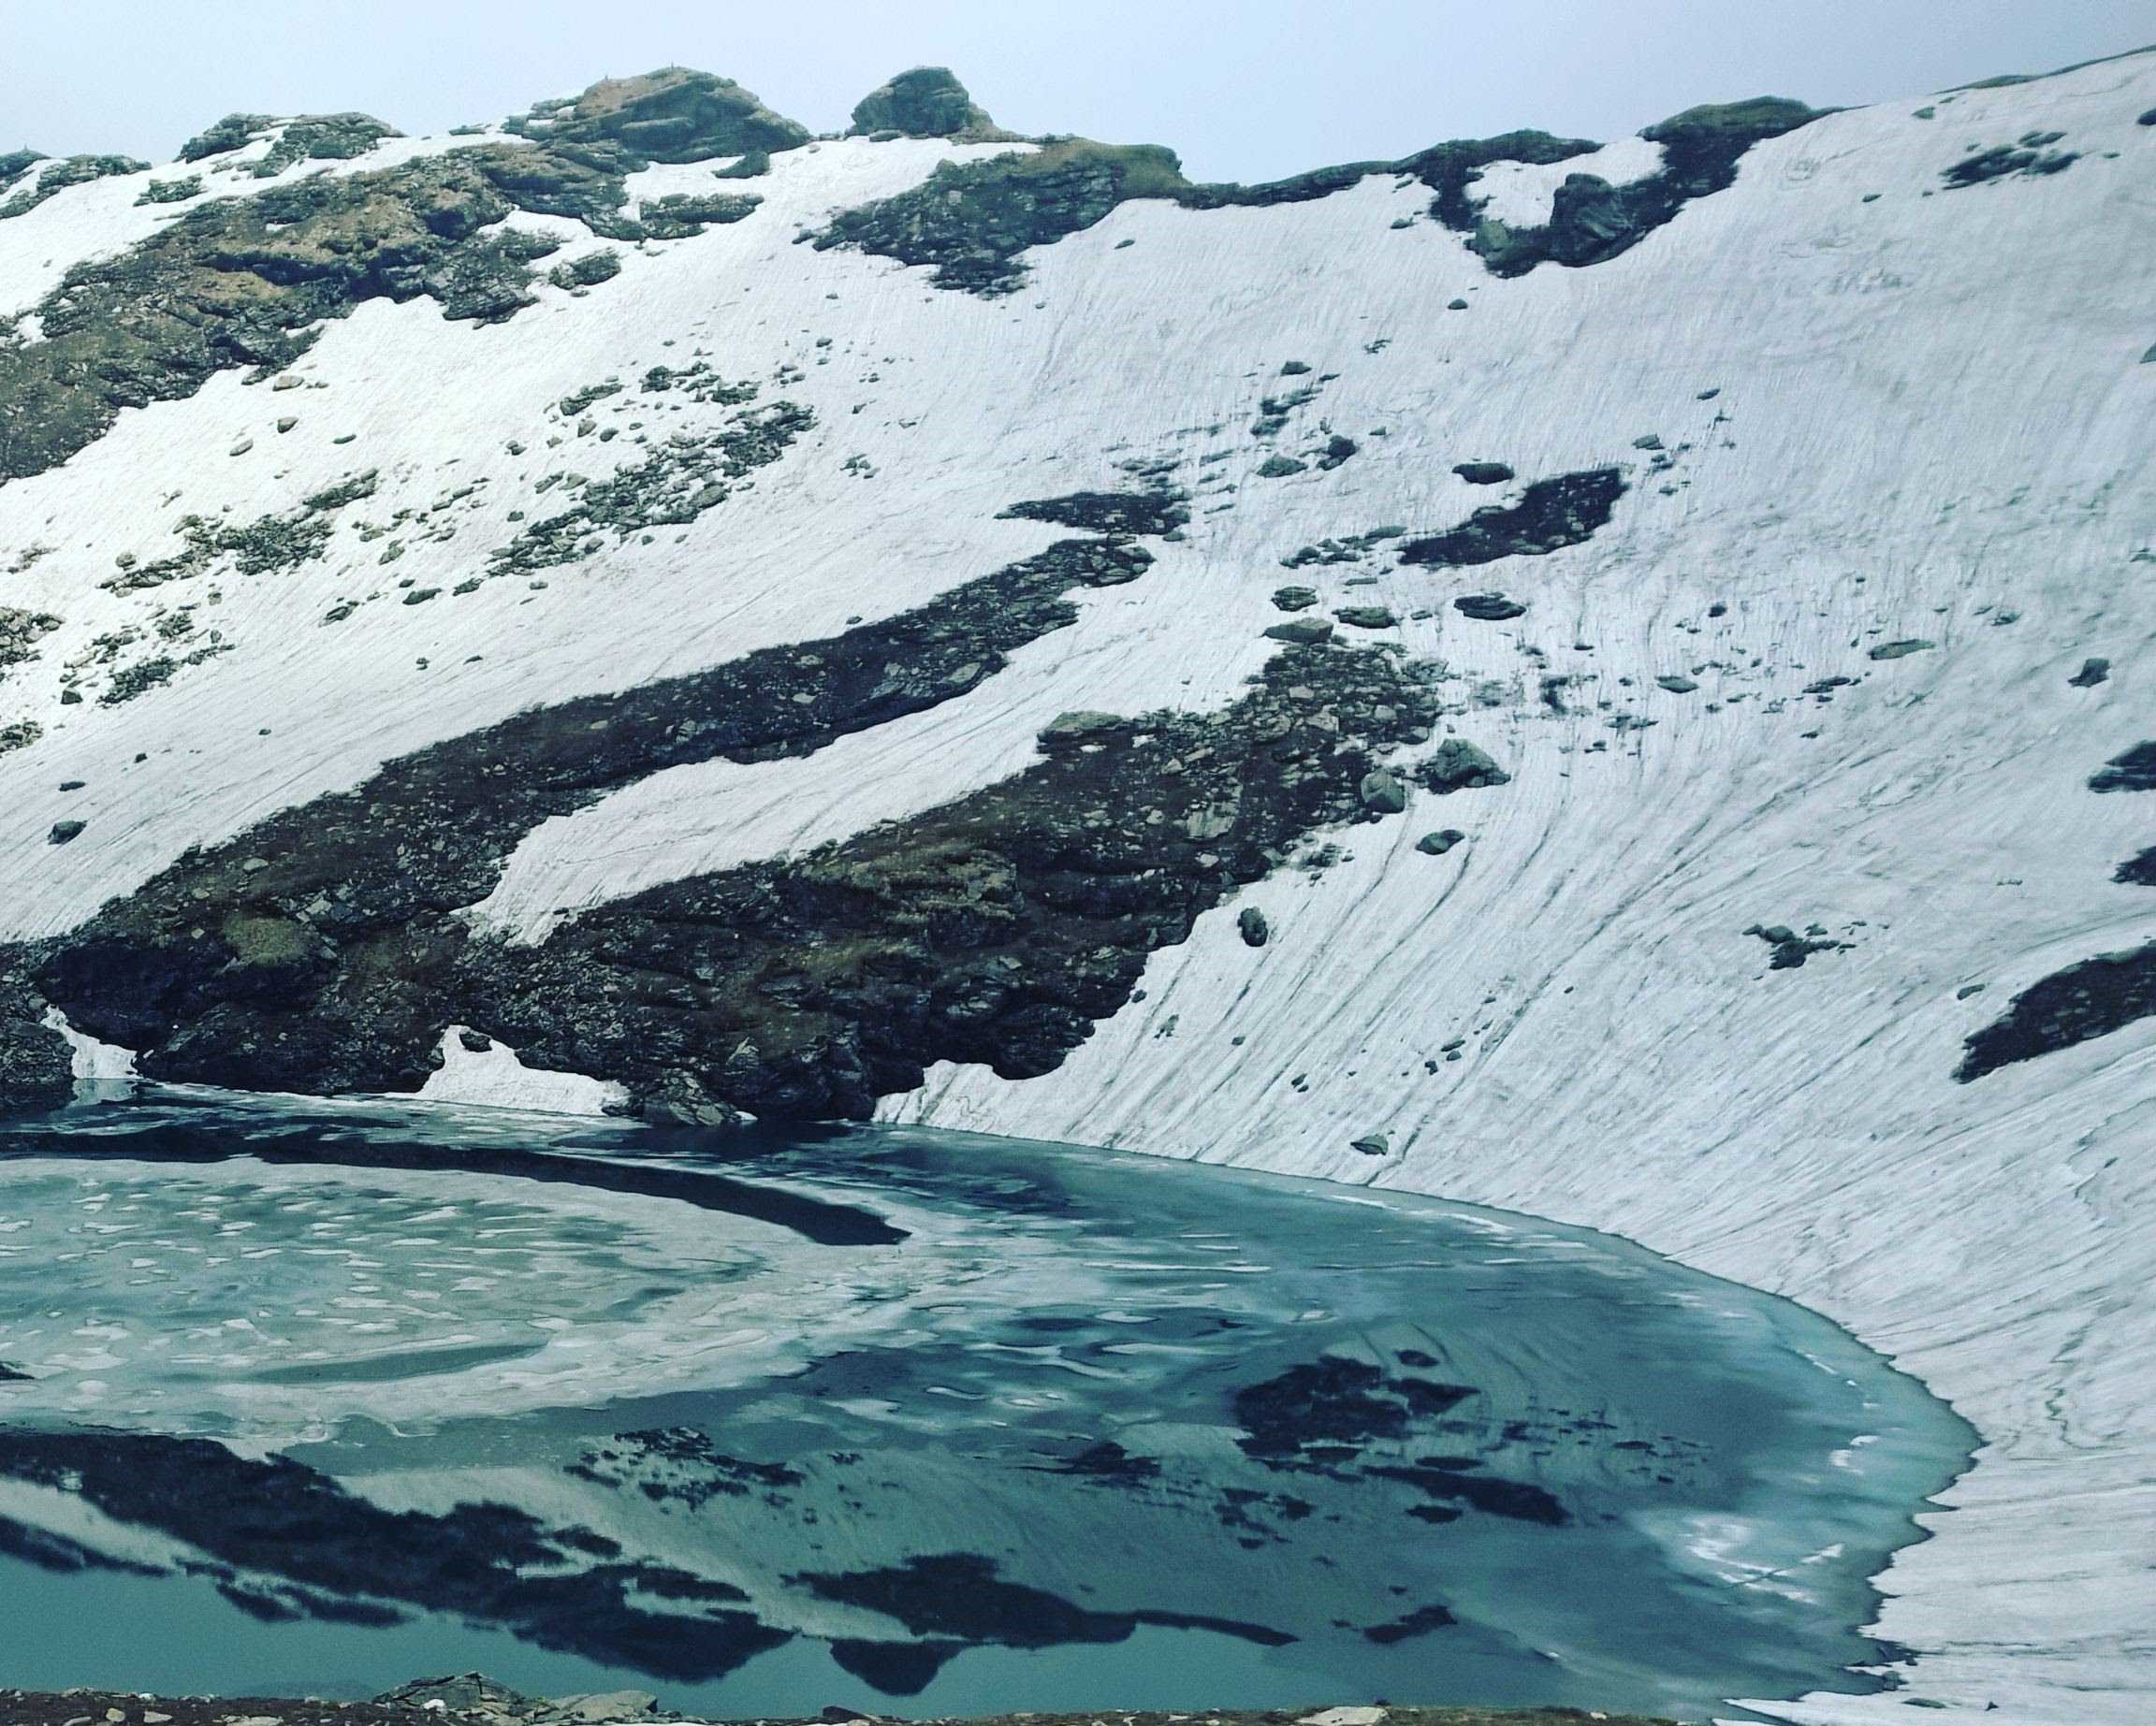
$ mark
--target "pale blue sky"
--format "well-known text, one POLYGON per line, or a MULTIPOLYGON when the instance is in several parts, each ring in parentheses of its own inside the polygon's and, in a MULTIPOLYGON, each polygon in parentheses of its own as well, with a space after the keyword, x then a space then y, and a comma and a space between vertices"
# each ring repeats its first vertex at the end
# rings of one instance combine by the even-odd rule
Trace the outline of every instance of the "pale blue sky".
POLYGON ((169 157, 182 139, 226 111, 366 110, 415 134, 499 116, 606 76, 678 62, 733 77, 817 131, 840 128, 854 99, 896 70, 916 63, 949 63, 1003 124, 1174 146, 1200 178, 1261 180, 1339 160, 1395 156, 1443 138, 1531 126, 1606 139, 1697 102, 1778 93, 1829 106, 1894 98, 2000 73, 2042 71, 2156 41, 2151 0, 1090 0, 1056 6, 1009 0, 0 0, 0 146, 169 157))

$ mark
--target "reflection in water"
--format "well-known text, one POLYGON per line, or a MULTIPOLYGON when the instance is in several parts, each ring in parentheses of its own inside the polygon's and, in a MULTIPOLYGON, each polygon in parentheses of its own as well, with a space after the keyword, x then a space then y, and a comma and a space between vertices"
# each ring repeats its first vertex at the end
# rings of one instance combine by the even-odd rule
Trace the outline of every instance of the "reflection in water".
POLYGON ((1602 1239, 1514 1216, 1139 1158, 905 1130, 707 1138, 473 1114, 168 1095, 0 1131, 0 1676, 16 1683, 374 1690, 419 1670, 478 1666, 529 1690, 609 1689, 633 1672, 666 1681, 677 1707, 803 1715, 862 1685, 916 1713, 1106 1705, 1262 1705, 1385 1696, 1705 1712, 1718 1697, 1862 1686, 1869 1575, 1967 1452, 1968 1432, 1917 1387, 1809 1314, 1602 1239))

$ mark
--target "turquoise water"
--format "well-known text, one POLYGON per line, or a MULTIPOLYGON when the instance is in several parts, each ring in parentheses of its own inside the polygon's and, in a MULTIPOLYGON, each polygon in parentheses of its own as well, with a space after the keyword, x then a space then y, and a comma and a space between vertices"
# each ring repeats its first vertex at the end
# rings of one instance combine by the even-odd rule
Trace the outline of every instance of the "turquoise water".
POLYGON ((1918 1386, 1811 1313, 1586 1232, 1458 1205, 1047 1145, 896 1129, 713 1137, 439 1111, 163 1094, 0 1129, 0 1362, 21 1377, 0 1379, 0 1685, 365 1695, 423 1673, 473 1669, 541 1694, 643 1685, 674 1707, 727 1716, 812 1714, 833 1703, 900 1715, 1371 1701, 1554 1703, 1704 1718, 1724 1697, 1872 1688, 1869 1575, 1916 1531, 1910 1516, 1965 1463, 1973 1435, 1918 1386))

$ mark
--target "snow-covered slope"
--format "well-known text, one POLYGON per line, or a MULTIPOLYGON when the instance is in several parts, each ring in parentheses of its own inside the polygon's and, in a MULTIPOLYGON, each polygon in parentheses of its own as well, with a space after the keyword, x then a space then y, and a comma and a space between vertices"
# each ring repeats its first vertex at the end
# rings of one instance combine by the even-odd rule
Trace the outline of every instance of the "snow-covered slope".
MULTIPOLYGON (((2144 1720, 2156 1706, 2156 1018, 2032 1034, 2050 1051, 1959 1081, 1963 1044, 2043 978, 2156 941, 2156 894, 2113 869, 2155 839, 2156 799, 2092 791, 2090 776, 2145 738, 2156 605, 2156 54, 1816 120, 1751 144, 1735 175, 1595 260, 1498 273, 1507 234, 1442 218, 1408 164, 1294 198, 1115 197, 1016 257, 1016 292, 980 295, 861 245, 796 243, 1010 142, 858 137, 775 149, 715 188, 761 199, 683 239, 596 234, 586 216, 518 206, 482 229, 559 239, 526 305, 489 324, 444 317, 463 279, 325 310, 311 347, 222 366, 0 487, 0 638, 32 654, 0 674, 1 910, 27 1027, 52 1003, 91 1034, 142 1048, 146 1071, 289 1084, 357 1073, 458 1095, 453 1024, 502 1038, 481 1088, 510 1098, 517 1067, 570 1066, 680 1112, 723 1112, 803 1016, 807 1067, 852 1036, 830 995, 796 905, 747 972, 677 940, 770 889, 758 868, 831 843, 823 881, 1009 907, 954 863, 1072 786, 1102 801, 1057 819, 1159 834, 1183 897, 1128 914, 1148 931, 1125 975, 1080 969, 1054 1008, 1090 1037, 1027 1041, 1004 1069, 941 1060, 886 1115, 1439 1192, 1606 1228, 1824 1311, 1925 1380, 1984 1432, 1979 1463, 1886 1576, 1881 1633, 1916 1650, 1903 1693, 1768 1710, 1794 1721, 1896 1720, 1909 1696, 2013 1721, 2144 1720), (1007 633, 940 607, 1067 542, 1077 525, 1129 564, 988 607, 1007 633), (1179 498, 1187 521, 1100 526, 1085 508, 1004 513, 1080 493, 1179 498), (1454 736, 1486 750, 1509 781, 1442 791, 1411 771, 1454 736), (1551 530, 1535 486, 1616 470, 1623 494, 1551 530), (697 1049, 718 1010, 695 991, 762 993, 756 1047, 697 1049), (1279 732, 1312 801, 1252 816, 1279 732), (1222 721, 1269 662, 1290 718, 1222 721), (388 834, 372 861, 323 838, 338 811, 388 834), (1329 646, 1286 645, 1265 630, 1348 609, 1329 646), (1240 763, 1227 802, 1175 803, 1223 755, 1240 763), (827 687, 858 645, 882 671, 860 701, 827 687), (653 714, 649 686, 747 662, 653 714), (1069 712, 1151 717, 1117 731, 1041 732, 1069 712), (540 999, 561 995, 614 1040, 580 1043, 540 999), (378 912, 400 880, 434 909, 378 912)), ((74 184, 0 222, 0 293, 18 361, 45 340, 69 265, 124 258, 186 204, 136 205, 165 169, 74 184)), ((1465 186, 1481 217, 1530 231, 1566 197, 1649 185, 1683 145, 1638 139, 1589 156, 1494 162, 1465 186)), ((404 138, 255 180, 246 151, 210 158, 208 196, 532 144, 404 138)), ((994 1038, 916 1014, 867 1084, 994 1038)), ((628 203, 713 196, 717 153, 629 169, 628 203)), ((937 932, 878 949, 933 966, 937 932)))

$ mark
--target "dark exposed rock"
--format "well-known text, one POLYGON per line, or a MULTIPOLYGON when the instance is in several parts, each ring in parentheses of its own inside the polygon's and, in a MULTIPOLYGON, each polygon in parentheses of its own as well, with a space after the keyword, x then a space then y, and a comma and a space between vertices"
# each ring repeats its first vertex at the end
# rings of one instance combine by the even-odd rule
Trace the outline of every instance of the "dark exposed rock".
POLYGON ((2005 1015, 1966 1039, 1964 1058, 1954 1076, 1967 1082, 2005 1066, 2065 1049, 2116 1031, 2156 1013, 2156 942, 2135 949, 2097 955, 2048 975, 2014 997, 2005 1015))
POLYGON ((1336 608, 1333 615, 1340 622, 1353 628, 1367 630, 1379 630, 1396 627, 1399 620, 1390 608, 1382 605, 1353 605, 1336 608))
POLYGON ((1471 188, 1481 169, 1502 161, 1546 165, 1593 152, 1595 143, 1530 131, 1443 143, 1401 160, 1343 164, 1262 185, 1195 184, 1185 179, 1175 154, 1156 145, 1113 146, 1078 138, 1055 138, 1036 152, 967 165, 944 165, 925 185, 839 215, 815 239, 818 246, 847 245, 918 266, 935 265, 937 285, 991 296, 1014 292, 1026 278, 1019 253, 1094 225, 1120 203, 1136 198, 1166 198, 1192 210, 1271 206, 1328 196, 1373 174, 1414 175, 1433 190, 1432 216, 1465 236, 1494 275, 1518 275, 1547 260, 1578 267, 1615 256, 1672 218, 1689 201, 1732 184, 1738 160, 1751 145, 1819 117, 1801 103, 1762 97, 1752 102, 1688 110, 1642 134, 1664 145, 1664 166, 1646 179, 1615 189, 1593 176, 1575 175, 1560 188, 1549 225, 1517 231, 1484 217, 1471 188))
POLYGON ((1171 196, 1186 184, 1175 153, 1158 146, 1110 146, 1072 138, 1049 143, 1037 151, 965 164, 943 163, 922 185, 881 201, 840 213, 814 239, 817 247, 848 246, 911 265, 936 267, 936 284, 992 297, 1014 292, 1026 279, 1019 254, 1093 225, 1127 198, 1171 196))
POLYGON ((966 88, 947 67, 921 66, 902 72, 864 97, 852 110, 850 133, 856 136, 891 131, 907 137, 987 138, 999 136, 989 114, 973 103, 966 88))
POLYGON ((1680 674, 1661 674, 1654 679, 1658 687, 1671 693, 1689 693, 1697 691, 1699 686, 1696 679, 1680 674))
POLYGON ((306 498, 299 509, 283 515, 267 515, 242 524, 190 514, 176 524, 182 549, 167 558, 130 565, 99 585, 121 594, 144 590, 225 568, 242 577, 289 572, 325 556, 333 530, 335 512, 375 493, 378 472, 371 470, 343 479, 306 498))
POLYGON ((121 408, 191 397, 211 374, 243 367, 281 370, 309 348, 323 323, 369 299, 433 297, 449 316, 498 322, 531 301, 529 262, 559 242, 493 227, 517 210, 577 217, 612 235, 640 232, 620 215, 623 168, 544 150, 483 144, 368 172, 318 176, 270 187, 249 197, 206 200, 125 252, 79 262, 37 306, 45 339, 28 346, 0 347, 0 479, 45 471, 103 434, 121 408))
POLYGON ((179 156, 180 161, 191 163, 242 148, 276 125, 275 117, 262 114, 231 113, 181 145, 179 156))
POLYGON ((1186 525, 1189 519, 1185 499, 1176 493, 1161 491, 1132 492, 1081 492, 1056 498, 1021 501, 1000 512, 999 518, 1029 519, 1108 535, 1161 535, 1186 525))
MULTIPOLYGON (((1616 187, 1592 174, 1570 174, 1553 193, 1550 221, 1536 227, 1515 228, 1480 213, 1464 188, 1442 188, 1432 213, 1470 236, 1469 244, 1499 277, 1522 275, 1547 260, 1567 267, 1588 266, 1617 256, 1671 220, 1689 202, 1734 184, 1739 160, 1755 143, 1795 129, 1823 116, 1800 102, 1763 96, 1741 103, 1697 107, 1645 129, 1640 136, 1663 146, 1663 165, 1650 176, 1616 187)), ((1542 159, 1557 160, 1581 152, 1552 140, 1542 159)))
POLYGON ((86 829, 86 822, 78 819, 66 819, 53 823, 48 834, 48 842, 54 846, 66 845, 79 836, 86 829))
POLYGON ((1262 632, 1269 638, 1306 646, 1318 645, 1331 641, 1335 628, 1329 619, 1297 616, 1284 622, 1270 626, 1262 632))
POLYGON ((1428 855, 1444 855, 1464 840, 1466 836, 1460 829, 1443 829, 1425 834, 1417 841, 1416 850, 1428 855))
POLYGON ((1318 596, 1315 589, 1304 586, 1284 586, 1275 590, 1272 599, 1275 608, 1289 612, 1298 612, 1309 609, 1318 603, 1318 596))
POLYGON ((2141 791, 2156 790, 2156 742, 2142 742, 2115 757, 2090 778, 2089 789, 2095 792, 2141 791))
POLYGON ((1965 188, 2011 176, 2047 177, 2062 172, 2080 157, 2078 152, 2058 152, 2046 148, 2063 135, 2057 133, 2031 133, 2015 145, 1997 146, 1971 153, 1943 171, 1942 176, 1949 189, 1965 188))
POLYGON ((1256 907, 1245 907, 1238 915, 1237 922, 1238 933, 1246 945, 1254 948, 1263 948, 1269 940, 1270 927, 1264 913, 1256 907))
POLYGON ((1267 457, 1256 471, 1257 476, 1264 479, 1283 478, 1307 471, 1307 464, 1291 457, 1276 454, 1267 457))
POLYGON ((1529 484, 1517 504, 1479 508, 1464 523, 1442 534, 1407 541, 1399 551, 1401 563, 1444 567, 1474 566, 1514 555, 1541 555, 1585 541, 1606 524, 1625 486, 1619 469, 1604 468, 1565 474, 1529 484))
POLYGON ((745 219, 763 203, 759 196, 746 195, 708 194, 696 195, 674 194, 640 203, 636 217, 649 239, 668 240, 691 238, 703 232, 707 225, 730 225, 745 219))
POLYGON ((1828 938, 1815 927, 1800 936, 1786 925, 1755 925, 1748 926, 1744 934, 1756 936, 1768 944, 1771 950, 1769 965, 1770 971, 1801 968, 1814 953, 1850 950, 1852 943, 1828 938))
POLYGON ((25 149, 18 151, 0 152, 0 190, 5 190, 25 175, 38 163, 49 159, 44 153, 25 149))
POLYGON ((542 1064, 618 1076, 641 1095, 653 1068, 682 1064, 726 1101, 761 1115, 866 1116, 877 1095, 914 1088, 935 1060, 977 1061, 1012 1079, 1044 1073, 1130 995, 1154 948, 1184 939, 1198 914, 1272 868, 1276 856, 1316 827, 1356 818, 1373 741, 1430 721, 1433 701, 1388 655, 1291 650, 1278 658, 1246 699, 1221 715, 1148 714, 1052 751, 1026 773, 951 805, 806 856, 661 888, 584 914, 511 973, 493 953, 470 955, 503 1035, 542 1064))
POLYGON ((393 128, 363 113, 348 112, 336 114, 299 117, 284 123, 277 138, 252 170, 257 177, 270 178, 297 163, 308 160, 347 160, 363 154, 384 139, 402 136, 393 128))
POLYGON ((0 1109, 38 1108, 65 1104, 73 1095, 72 1052, 59 1032, 44 1023, 44 1008, 16 970, 0 961, 0 1109))
POLYGON ((1415 781, 1439 795, 1466 789, 1490 788, 1508 783, 1509 777, 1485 751, 1464 738, 1446 738, 1435 750, 1414 769, 1415 781))
POLYGON ((0 605, 0 671, 36 658, 36 642, 61 626, 62 619, 50 614, 38 613, 13 606, 0 605))
POLYGON ((618 147, 636 163, 689 163, 760 151, 771 154, 809 142, 808 129, 766 109, 758 97, 732 80, 675 65, 635 78, 602 80, 573 100, 540 105, 509 126, 550 144, 618 147))
POLYGON ((2085 659, 2079 670, 2068 679, 2069 686, 2078 688, 2092 688, 2105 682, 2109 677, 2110 661, 2105 658, 2093 657, 2085 659))
POLYGON ((20 191, 0 205, 0 219, 22 215, 65 189, 104 178, 145 171, 150 164, 122 155, 74 155, 47 165, 39 173, 34 184, 20 191))
POLYGON ((567 289, 591 286, 618 276, 621 268, 619 254, 608 248, 589 253, 557 266, 548 274, 548 279, 554 285, 567 289))
POLYGON ((1498 592, 1462 596, 1453 601, 1454 608, 1468 618, 1483 621, 1506 621, 1524 615, 1527 606, 1498 592))
POLYGON ((1904 638, 1878 645, 1868 650, 1868 658, 1874 660, 1890 660, 1919 652, 1932 650, 1935 646, 1935 643, 1920 638, 1904 638))
POLYGON ((1380 1132, 1360 1137, 1350 1141, 1350 1148, 1362 1154, 1376 1156, 1384 1156, 1390 1154, 1390 1139, 1388 1135, 1380 1132))
POLYGON ((478 1010, 447 1014, 377 965, 385 944, 408 943, 415 970, 444 960, 460 945, 447 914, 487 895, 515 841, 533 825, 666 766, 716 759, 754 760, 811 751, 837 736, 941 703, 1000 669, 1010 650, 1075 619, 1070 589, 1126 580, 1151 560, 1140 546, 1069 540, 955 590, 926 607, 835 638, 766 650, 710 671, 540 710, 400 759, 357 790, 284 812, 211 854, 192 853, 130 899, 118 902, 64 942, 52 964, 104 1000, 102 1023, 128 1024, 124 1046, 146 1049, 178 1035, 177 1047, 145 1058, 241 1081, 265 1060, 313 1076, 312 1089, 412 1088, 425 1080, 432 1046, 448 1022, 504 1032, 478 1010), (230 1024, 231 1048, 220 1056, 218 1024, 230 1024), (288 1036, 280 1016, 290 1009, 302 1021, 288 1036), (244 868, 255 856, 276 860, 267 871, 244 868), (255 1034, 281 1053, 254 1049, 255 1034))
POLYGON ((1470 485, 1484 486, 1507 483, 1515 477, 1514 469, 1501 462, 1469 461, 1457 464, 1452 470, 1462 480, 1470 485))
POLYGON ((1358 789, 1363 807, 1381 815, 1401 813, 1406 804, 1406 788, 1399 776, 1389 769, 1379 768, 1363 776, 1358 789))
POLYGON ((40 975, 86 1030, 140 1050, 146 1073, 307 1090, 411 1089, 426 1078, 447 1023, 483 1026, 535 1065, 620 1078, 648 1107, 748 1108, 763 1113, 858 1114, 938 1058, 980 1059, 1011 1075, 1044 1071, 1129 996, 1148 954, 1318 825, 1357 818, 1374 752, 1433 722, 1433 698, 1389 655, 1286 653, 1259 688, 1225 714, 1146 716, 1096 731, 1018 777, 952 806, 799 860, 675 884, 601 908, 531 950, 475 941, 453 911, 486 896, 513 844, 539 821, 672 763, 794 754, 962 692, 999 667, 1010 649, 1071 620, 1068 588, 1129 579, 1149 560, 1139 547, 1112 540, 1068 542, 900 618, 634 691, 541 710, 401 760, 357 790, 284 812, 216 851, 194 853, 49 950, 40 975))
MULTIPOLYGON (((736 413, 720 429, 699 437, 680 434, 655 447, 645 458, 577 489, 570 507, 528 524, 511 540, 489 554, 488 570, 494 575, 528 573, 581 561, 604 545, 609 535, 618 543, 659 526, 686 526, 732 494, 732 483, 779 459, 815 421, 810 411, 790 400, 779 400, 736 413)), ((755 395, 752 385, 702 399, 738 403, 755 395)))
POLYGON ((2143 850, 2117 866, 2112 878, 2116 883, 2156 887, 2156 846, 2143 850))

